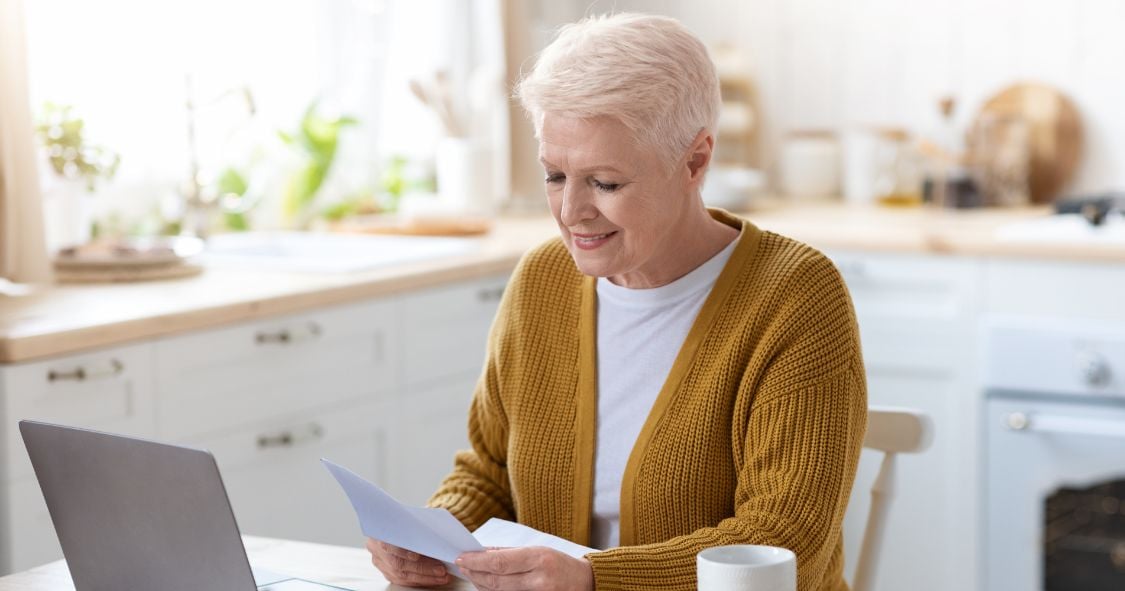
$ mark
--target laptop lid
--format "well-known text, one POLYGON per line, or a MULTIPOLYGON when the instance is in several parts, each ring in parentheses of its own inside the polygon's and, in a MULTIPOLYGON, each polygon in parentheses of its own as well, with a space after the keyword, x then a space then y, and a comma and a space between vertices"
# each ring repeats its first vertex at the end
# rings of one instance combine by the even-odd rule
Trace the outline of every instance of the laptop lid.
POLYGON ((160 589, 166 591, 253 591, 256 586, 231 507, 213 456, 207 451, 24 419, 19 426, 77 591, 160 589))

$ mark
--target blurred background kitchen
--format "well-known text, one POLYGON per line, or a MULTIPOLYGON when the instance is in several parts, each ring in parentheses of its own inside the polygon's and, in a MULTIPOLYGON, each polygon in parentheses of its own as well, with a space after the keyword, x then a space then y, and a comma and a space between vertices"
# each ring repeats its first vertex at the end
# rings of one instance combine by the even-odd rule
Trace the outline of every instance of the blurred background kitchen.
MULTIPOLYGON (((859 315, 872 402, 921 408, 935 420, 935 443, 922 455, 902 459, 878 575, 880 589, 1121 589, 1125 583, 1125 143, 1124 3, 1117 0, 798 0, 293 0, 279 1, 0 0, 0 445, 0 574, 58 557, 54 535, 14 427, 16 419, 38 417, 207 446, 217 453, 243 532, 351 544, 355 525, 314 460, 324 454, 362 468, 404 500, 422 504, 464 441, 464 419, 492 314, 519 254, 552 234, 531 125, 510 98, 512 85, 558 26, 598 12, 631 10, 674 15, 708 42, 719 70, 724 100, 716 158, 703 199, 827 251, 846 278, 859 315)), ((864 457, 845 528, 850 560, 858 547, 877 459, 864 457)))
POLYGON ((742 210, 756 193, 912 205, 925 199, 962 207, 1046 203, 1060 196, 1099 196, 1121 186, 1122 118, 1116 110, 1125 89, 1111 67, 1121 52, 1111 28, 1122 20, 1120 3, 1110 1, 901 3, 870 0, 842 6, 828 1, 777 2, 395 2, 390 0, 264 3, 249 1, 157 5, 120 0, 94 6, 65 0, 26 2, 26 68, 37 141, 52 159, 39 158, 47 235, 51 249, 86 241, 91 230, 103 236, 309 227, 378 212, 482 214, 543 209, 534 145, 523 117, 507 100, 513 79, 558 25, 601 10, 647 10, 679 17, 711 44, 722 73, 726 100, 717 169, 709 193, 714 203, 742 210), (462 189, 440 191, 441 172, 462 189))

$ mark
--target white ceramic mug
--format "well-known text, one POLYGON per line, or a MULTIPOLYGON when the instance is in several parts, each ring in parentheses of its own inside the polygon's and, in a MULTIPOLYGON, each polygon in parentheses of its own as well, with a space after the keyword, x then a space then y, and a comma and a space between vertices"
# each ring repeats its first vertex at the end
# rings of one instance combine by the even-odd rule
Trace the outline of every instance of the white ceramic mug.
POLYGON ((732 545, 707 548, 697 554, 697 579, 699 591, 796 591, 796 555, 791 551, 780 547, 753 545, 732 545))

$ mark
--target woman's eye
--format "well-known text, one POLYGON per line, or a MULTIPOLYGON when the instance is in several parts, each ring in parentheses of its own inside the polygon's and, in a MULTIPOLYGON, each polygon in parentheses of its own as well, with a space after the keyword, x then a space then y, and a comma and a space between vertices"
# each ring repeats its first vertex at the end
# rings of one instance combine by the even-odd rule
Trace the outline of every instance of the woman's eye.
POLYGON ((603 183, 594 179, 594 184, 598 190, 608 193, 614 192, 622 185, 614 183, 603 183))
POLYGON ((565 176, 561 174, 549 174, 545 179, 545 183, 550 184, 554 184, 563 182, 565 180, 565 176))

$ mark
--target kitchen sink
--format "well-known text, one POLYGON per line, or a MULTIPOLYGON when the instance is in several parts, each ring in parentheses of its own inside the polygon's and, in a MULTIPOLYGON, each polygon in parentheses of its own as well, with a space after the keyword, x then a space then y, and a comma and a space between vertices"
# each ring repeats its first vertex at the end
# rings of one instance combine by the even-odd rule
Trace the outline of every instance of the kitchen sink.
POLYGON ((346 273, 366 270, 378 267, 468 253, 475 249, 479 243, 476 239, 460 238, 338 234, 314 232, 279 232, 222 233, 209 238, 204 252, 201 256, 203 264, 209 266, 295 272, 326 273, 346 273))

